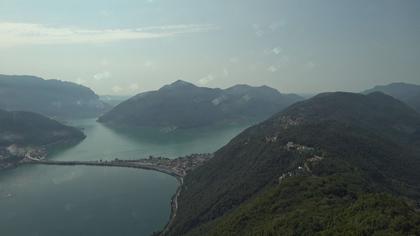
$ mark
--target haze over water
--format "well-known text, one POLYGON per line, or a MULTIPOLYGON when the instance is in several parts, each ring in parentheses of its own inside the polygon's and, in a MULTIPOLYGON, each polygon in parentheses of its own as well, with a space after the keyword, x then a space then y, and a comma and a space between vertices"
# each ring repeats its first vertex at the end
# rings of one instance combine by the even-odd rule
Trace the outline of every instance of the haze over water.
MULTIPOLYGON (((170 199, 175 192, 178 184, 175 178, 158 172, 127 168, 89 167, 77 166, 73 167, 55 166, 24 166, 0 174, 0 209, 2 209, 0 235, 40 235, 44 236, 67 235, 149 235, 153 232, 162 229, 167 222, 170 212, 170 199)), ((136 130, 136 135, 130 136, 124 136, 92 120, 70 121, 71 125, 83 128, 87 138, 77 145, 67 150, 55 153, 50 158, 56 160, 65 160, 132 159, 146 157, 150 155, 170 157, 176 157, 196 152, 213 152, 225 144, 246 127, 237 126, 203 129, 193 129, 169 134, 153 129, 136 130)))

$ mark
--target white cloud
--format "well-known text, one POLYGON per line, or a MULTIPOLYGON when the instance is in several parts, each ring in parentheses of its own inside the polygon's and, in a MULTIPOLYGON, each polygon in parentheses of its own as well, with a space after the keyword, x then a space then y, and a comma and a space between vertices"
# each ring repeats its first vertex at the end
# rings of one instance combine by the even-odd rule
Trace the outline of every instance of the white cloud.
POLYGON ((134 83, 129 86, 129 90, 135 91, 139 89, 139 85, 136 83, 134 83))
POLYGON ((273 73, 277 71, 278 69, 276 66, 272 65, 269 67, 268 66, 268 70, 273 73))
POLYGON ((259 30, 260 29, 260 25, 255 23, 250 26, 255 30, 259 30))
POLYGON ((228 69, 224 68, 222 72, 222 76, 225 77, 229 77, 230 73, 230 71, 228 69))
POLYGON ((305 66, 306 69, 311 70, 317 67, 317 64, 315 62, 311 61, 310 61, 306 63, 305 66))
POLYGON ((124 90, 119 86, 113 86, 112 89, 113 92, 115 93, 119 93, 124 90))
POLYGON ((205 76, 207 77, 202 78, 197 82, 202 85, 206 85, 210 82, 214 80, 214 76, 210 74, 210 75, 205 76))
POLYGON ((279 47, 276 47, 272 49, 272 52, 277 55, 278 55, 283 52, 283 49, 279 47))
POLYGON ((86 81, 82 78, 78 77, 80 78, 77 78, 75 82, 78 84, 82 85, 86 83, 86 81))
POLYGON ((127 40, 137 40, 168 37, 172 37, 180 34, 206 32, 219 29, 212 25, 177 25, 157 26, 138 28, 108 29, 86 29, 74 27, 62 27, 45 25, 41 24, 8 22, 0 22, 0 47, 9 47, 23 45, 44 45, 67 44, 86 44, 109 43, 127 40))
POLYGON ((260 30, 258 30, 255 32, 256 36, 261 37, 265 36, 264 35, 264 31, 260 30))
POLYGON ((102 72, 101 72, 94 75, 93 78, 98 81, 99 81, 112 77, 112 74, 110 72, 106 71, 102 72))
POLYGON ((150 68, 154 66, 154 63, 151 61, 147 61, 143 63, 143 66, 147 68, 150 68))

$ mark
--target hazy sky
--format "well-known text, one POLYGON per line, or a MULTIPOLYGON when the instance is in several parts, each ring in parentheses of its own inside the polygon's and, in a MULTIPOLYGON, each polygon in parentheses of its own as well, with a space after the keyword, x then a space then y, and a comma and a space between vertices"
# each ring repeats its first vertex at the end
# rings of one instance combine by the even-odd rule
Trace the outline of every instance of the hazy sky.
POLYGON ((420 84, 420 1, 412 0, 214 0, 62 0, 0 0, 0 74, 27 74, 40 76, 47 79, 58 79, 76 82, 90 87, 100 94, 132 94, 160 87, 181 78, 199 85, 213 87, 226 87, 240 83, 255 85, 269 85, 283 92, 315 92, 339 90, 359 91, 377 84, 401 81, 420 84))

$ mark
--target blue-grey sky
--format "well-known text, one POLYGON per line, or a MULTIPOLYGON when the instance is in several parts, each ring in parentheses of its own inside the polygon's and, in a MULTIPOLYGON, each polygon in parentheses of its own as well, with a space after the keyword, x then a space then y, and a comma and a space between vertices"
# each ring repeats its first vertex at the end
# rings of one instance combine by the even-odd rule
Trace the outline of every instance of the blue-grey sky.
POLYGON ((283 92, 313 93, 338 90, 359 91, 376 85, 398 81, 420 83, 420 1, 412 0, 214 0, 76 0, 67 1, 47 0, 0 0, 0 74, 27 74, 40 76, 47 79, 58 79, 76 82, 90 87, 100 94, 132 94, 158 88, 175 80, 182 79, 202 86, 225 87, 240 83, 271 86, 283 92))

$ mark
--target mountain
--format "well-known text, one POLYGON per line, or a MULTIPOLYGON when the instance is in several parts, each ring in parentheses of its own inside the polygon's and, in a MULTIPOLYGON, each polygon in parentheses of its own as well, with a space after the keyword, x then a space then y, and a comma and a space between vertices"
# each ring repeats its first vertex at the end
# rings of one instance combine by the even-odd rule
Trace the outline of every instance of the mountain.
POLYGON ((0 109, 12 111, 30 111, 42 114, 46 116, 62 118, 78 118, 97 117, 106 111, 109 106, 103 102, 100 101, 98 96, 89 88, 74 83, 55 80, 45 80, 41 78, 32 76, 0 75, 0 109))
POLYGON ((405 83, 392 83, 392 84, 380 86, 377 86, 371 89, 365 91, 362 93, 366 94, 379 91, 394 97, 406 103, 416 110, 416 111, 420 112, 420 85, 417 85, 405 83))
POLYGON ((48 151, 57 146, 63 147, 70 144, 77 142, 85 138, 85 135, 79 130, 75 128, 63 125, 56 121, 36 113, 19 111, 12 111, 12 112, 0 110, 0 170, 16 167, 19 162, 27 156, 29 155, 36 158, 45 158, 48 151))
POLYGON ((99 98, 102 101, 107 104, 108 104, 113 107, 130 98, 130 96, 126 96, 110 95, 100 95, 99 98))
POLYGON ((81 131, 75 128, 64 125, 56 121, 36 113, 16 111, 11 112, 0 110, 0 147, 6 147, 15 144, 24 146, 28 145, 39 146, 47 146, 51 144, 70 141, 80 140, 85 137, 81 131))
POLYGON ((247 129, 215 153, 214 157, 205 164, 189 173, 185 178, 178 199, 178 208, 174 222, 169 228, 168 235, 334 235, 420 235, 420 214, 414 210, 420 206, 420 115, 405 104, 387 95, 377 92, 366 95, 340 92, 320 94, 310 99, 296 103, 260 124, 247 129))
POLYGON ((281 94, 276 90, 266 86, 258 87, 253 87, 246 85, 237 85, 227 89, 218 89, 199 87, 187 82, 179 80, 156 91, 152 91, 139 94, 128 100, 118 105, 109 112, 99 118, 100 122, 117 125, 132 126, 156 126, 185 128, 190 127, 202 126, 226 122, 235 122, 255 120, 262 120, 283 109, 289 105, 303 99, 299 96, 291 94, 281 94))

